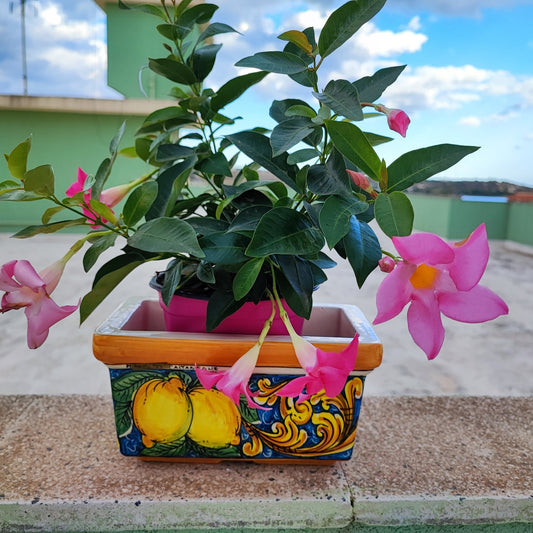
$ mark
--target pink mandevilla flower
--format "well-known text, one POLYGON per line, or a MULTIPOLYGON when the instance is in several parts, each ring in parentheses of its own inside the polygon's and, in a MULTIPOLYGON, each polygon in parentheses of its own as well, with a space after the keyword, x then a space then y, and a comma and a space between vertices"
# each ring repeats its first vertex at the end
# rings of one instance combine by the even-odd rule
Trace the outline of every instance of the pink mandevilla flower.
POLYGON ((50 327, 75 311, 79 305, 59 307, 49 296, 56 287, 61 277, 65 263, 62 259, 57 261, 38 274, 27 260, 13 260, 3 265, 0 270, 0 290, 5 291, 0 304, 0 311, 5 312, 10 310, 24 308, 28 323, 27 338, 29 348, 37 348, 46 340, 50 327))
POLYGON ((407 114, 403 111, 399 109, 390 109, 383 105, 376 105, 376 110, 384 113, 387 117, 387 121, 390 129, 397 132, 404 137, 406 136, 406 133, 410 120, 407 114))
MULTIPOLYGON (((102 191, 100 197, 100 201, 110 208, 112 208, 120 202, 130 190, 131 186, 127 184, 115 186, 102 191)), ((83 196, 84 203, 88 206, 91 199, 91 188, 85 191, 84 190, 85 182, 88 176, 81 168, 78 168, 77 176, 77 180, 70 185, 65 194, 70 197, 74 196, 76 194, 84 191, 83 196)), ((83 213, 89 220, 94 221, 97 219, 97 215, 90 209, 84 206, 83 209, 83 213)), ((103 220, 104 223, 108 221, 103 220)))
POLYGON ((484 322, 508 313, 508 307, 502 299, 487 288, 478 284, 485 270, 489 256, 489 249, 485 225, 481 224, 467 239, 459 243, 449 244, 436 235, 429 233, 418 233, 405 237, 393 237, 393 243, 403 259, 381 284, 378 290, 376 300, 378 312, 373 324, 378 324, 391 319, 399 314, 406 304, 411 303, 407 313, 408 329, 415 342, 426 354, 429 360, 435 358, 441 349, 445 334, 440 314, 461 322, 474 323, 484 322))
POLYGON ((277 394, 286 397, 298 397, 297 403, 305 401, 315 394, 324 391, 326 396, 332 398, 340 394, 344 387, 349 373, 354 370, 358 347, 358 333, 348 346, 339 353, 322 351, 298 335, 287 320, 285 324, 289 332, 298 360, 307 375, 295 378, 285 385, 277 394))
POLYGON ((249 388, 249 380, 255 368, 261 347, 261 343, 256 343, 252 348, 237 360, 229 370, 214 372, 198 367, 196 369, 196 374, 200 382, 205 389, 210 389, 214 386, 228 397, 238 406, 241 393, 245 395, 248 405, 253 408, 266 409, 252 401, 253 394, 249 388))

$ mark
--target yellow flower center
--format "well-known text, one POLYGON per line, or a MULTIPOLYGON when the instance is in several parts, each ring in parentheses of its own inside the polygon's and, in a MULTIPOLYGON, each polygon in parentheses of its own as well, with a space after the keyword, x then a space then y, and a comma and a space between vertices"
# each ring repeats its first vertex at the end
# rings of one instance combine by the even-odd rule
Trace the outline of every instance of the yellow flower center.
POLYGON ((432 288, 437 277, 440 271, 437 268, 429 266, 425 264, 420 264, 410 278, 410 282, 415 289, 425 289, 432 288))

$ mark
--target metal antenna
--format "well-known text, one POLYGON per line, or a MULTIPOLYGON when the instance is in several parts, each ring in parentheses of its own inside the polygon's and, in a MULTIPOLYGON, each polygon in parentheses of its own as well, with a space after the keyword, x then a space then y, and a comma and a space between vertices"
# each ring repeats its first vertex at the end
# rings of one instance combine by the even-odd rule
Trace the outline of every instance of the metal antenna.
MULTIPOLYGON (((27 68, 26 45, 26 13, 25 8, 26 0, 20 0, 21 10, 21 31, 22 65, 23 89, 23 94, 26 95, 28 94, 28 85, 27 68)), ((14 6, 14 2, 10 2, 10 11, 12 14, 14 6)))

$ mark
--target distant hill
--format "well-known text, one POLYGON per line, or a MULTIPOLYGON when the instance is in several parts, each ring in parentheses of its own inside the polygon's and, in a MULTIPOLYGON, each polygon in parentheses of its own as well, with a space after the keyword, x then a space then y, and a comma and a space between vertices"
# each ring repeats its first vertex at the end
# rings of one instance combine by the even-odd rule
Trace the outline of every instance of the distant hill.
POLYGON ((518 192, 533 192, 533 188, 522 186, 507 182, 493 181, 473 181, 467 180, 457 181, 445 180, 447 181, 430 180, 413 185, 406 192, 425 194, 448 196, 461 196, 465 195, 482 196, 509 196, 518 192))

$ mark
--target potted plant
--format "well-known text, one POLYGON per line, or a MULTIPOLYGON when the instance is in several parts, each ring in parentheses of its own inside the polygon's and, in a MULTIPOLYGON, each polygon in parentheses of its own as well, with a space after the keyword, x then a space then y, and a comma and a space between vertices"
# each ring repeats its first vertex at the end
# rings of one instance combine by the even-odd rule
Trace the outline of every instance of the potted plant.
POLYGON ((169 1, 155 5, 120 6, 147 12, 158 18, 157 32, 163 37, 164 56, 149 59, 149 69, 175 83, 171 95, 177 103, 148 115, 136 135, 135 146, 118 151, 123 128, 111 142, 110 153, 91 175, 79 169, 77 179, 63 195, 55 190, 51 165, 27 168, 30 138, 17 145, 6 157, 12 178, 0 184, 1 201, 48 200, 52 205, 44 212, 41 225, 27 227, 13 236, 23 238, 73 227, 87 231, 60 260, 38 273, 27 260, 9 261, 0 270, 1 310, 26 309, 29 347, 41 346, 51 326, 79 308, 82 323, 122 279, 144 262, 167 259, 168 267, 151 281, 160 294, 161 309, 150 302, 127 303, 95 333, 95 355, 110 365, 118 433, 123 453, 161 458, 321 460, 349 458, 353 444, 365 373, 379 364, 382 348, 367 322, 352 308, 313 308, 313 294, 327 278, 325 270, 335 264, 326 251, 333 249, 352 266, 359 288, 377 266, 387 274, 377 294, 377 324, 395 317, 407 304, 409 332, 430 359, 438 354, 445 334, 439 313, 464 322, 481 322, 509 312, 503 300, 479 284, 490 253, 483 225, 460 243, 448 244, 434 234, 412 233, 414 212, 404 190, 455 164, 478 147, 444 144, 411 151, 388 164, 379 156, 379 145, 393 139, 367 131, 366 121, 387 120, 390 129, 405 137, 409 122, 406 112, 380 104, 382 93, 398 78, 405 66, 387 67, 359 80, 321 80, 321 65, 383 7, 385 0, 348 1, 331 14, 319 33, 311 27, 282 33, 283 50, 256 53, 236 63, 255 70, 230 79, 217 89, 209 88, 208 79, 222 45, 212 43, 215 35, 236 31, 228 25, 212 21, 216 4, 169 1), (273 101, 269 114, 277 124, 270 132, 260 127, 237 132, 238 119, 224 115, 225 107, 272 72, 288 76, 298 89, 308 89, 309 99, 292 98, 273 101), (84 249, 83 264, 88 273, 103 252, 121 242, 117 255, 96 271, 92 290, 76 305, 59 307, 50 297, 69 258, 84 249), (121 186, 104 188, 116 158, 123 151, 151 164, 151 172, 121 186), (393 241, 397 251, 383 250, 370 223, 373 219, 393 241), (176 332, 162 333, 164 323, 176 332), (273 368, 284 367, 278 377, 273 368))

